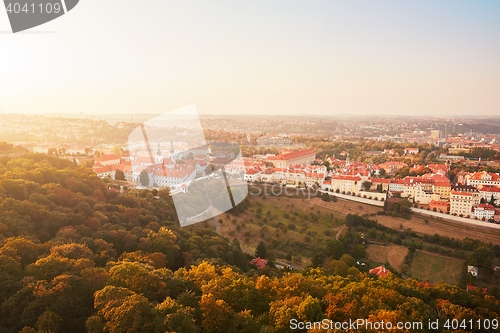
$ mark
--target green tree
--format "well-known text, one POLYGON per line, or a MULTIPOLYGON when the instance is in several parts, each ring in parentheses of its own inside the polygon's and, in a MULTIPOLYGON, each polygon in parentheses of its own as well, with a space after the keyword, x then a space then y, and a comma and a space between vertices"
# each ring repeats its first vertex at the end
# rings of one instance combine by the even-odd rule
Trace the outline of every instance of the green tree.
POLYGON ((120 180, 124 181, 126 180, 125 175, 123 171, 119 169, 118 168, 115 172, 115 178, 116 180, 120 180))
POLYGON ((356 265, 356 261, 352 256, 348 254, 345 254, 338 260, 342 261, 347 264, 348 267, 355 267, 356 265))
POLYGON ((60 331, 59 327, 62 320, 60 316, 56 313, 49 310, 47 310, 41 314, 38 318, 36 325, 38 332, 49 333, 56 333, 60 331))
POLYGON ((338 275, 343 277, 347 276, 348 271, 349 267, 348 266, 345 262, 338 260, 330 260, 325 263, 324 267, 323 267, 326 273, 332 275, 338 275))
POLYGON ((366 257, 366 253, 365 246, 361 244, 356 244, 358 245, 353 246, 352 253, 356 258, 364 258, 366 257))
POLYGON ((366 191, 369 191, 372 185, 372 182, 368 181, 364 181, 362 184, 362 185, 366 191))
POLYGON ((123 154, 123 150, 122 148, 118 146, 114 146, 112 149, 113 153, 118 157, 121 157, 123 154))
POLYGON ((494 206, 495 206, 495 199, 493 195, 492 195, 488 203, 494 206))
POLYGON ((59 154, 57 149, 55 148, 49 148, 48 150, 48 154, 51 155, 58 156, 59 154))
POLYGON ((255 256, 258 258, 261 258, 266 259, 267 257, 267 249, 265 243, 262 241, 261 241, 256 248, 255 256))
POLYGON ((327 256, 338 260, 345 253, 344 244, 343 242, 339 240, 333 239, 334 240, 329 240, 327 243, 326 254, 327 256))
POLYGON ((204 171, 205 175, 208 175, 213 173, 215 169, 214 165, 212 164, 208 164, 204 171))
POLYGON ((314 267, 320 267, 322 266, 324 261, 324 257, 323 257, 322 253, 317 253, 315 254, 314 254, 311 260, 311 266, 314 267))
POLYGON ((148 186, 150 185, 149 176, 146 170, 142 170, 140 174, 140 182, 142 186, 148 186))

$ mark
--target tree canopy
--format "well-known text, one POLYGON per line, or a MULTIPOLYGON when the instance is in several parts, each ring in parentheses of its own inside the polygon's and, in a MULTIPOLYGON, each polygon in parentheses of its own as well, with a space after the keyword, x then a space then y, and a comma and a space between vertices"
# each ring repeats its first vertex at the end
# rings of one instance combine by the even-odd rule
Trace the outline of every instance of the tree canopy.
MULTIPOLYGON (((412 279, 403 280, 393 275, 378 278, 359 271, 352 256, 345 254, 345 250, 356 253, 354 248, 345 249, 342 242, 333 240, 328 243, 326 256, 319 258, 325 264, 299 272, 291 272, 269 267, 259 270, 249 264, 249 256, 243 254, 238 242, 225 239, 203 224, 181 229, 177 220, 172 200, 165 190, 154 196, 147 189, 122 193, 108 190, 107 185, 86 167, 77 167, 71 162, 44 154, 26 154, 19 157, 0 157, 0 176, 0 332, 230 332, 290 332, 290 320, 315 321, 326 319, 341 321, 357 318, 366 318, 370 320, 413 321, 455 318, 482 319, 499 318, 500 301, 493 296, 466 292, 458 287, 442 284, 431 285, 412 279)), ((489 247, 477 247, 472 258, 482 267, 490 266, 494 255, 489 247)), ((356 216, 348 216, 347 226, 363 226, 371 222, 356 216)), ((267 250, 262 242, 255 253, 265 259, 267 250)))

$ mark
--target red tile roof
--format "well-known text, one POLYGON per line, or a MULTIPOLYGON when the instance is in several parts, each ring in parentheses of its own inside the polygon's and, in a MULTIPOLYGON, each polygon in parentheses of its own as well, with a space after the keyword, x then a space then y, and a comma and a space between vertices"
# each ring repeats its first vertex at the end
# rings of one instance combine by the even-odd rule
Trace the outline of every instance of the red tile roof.
POLYGON ((487 192, 496 193, 500 192, 500 187, 484 185, 480 188, 480 191, 487 192))
POLYGON ((472 196, 472 193, 470 192, 466 192, 451 190, 451 194, 459 195, 472 196))
POLYGON ((358 176, 340 175, 336 175, 338 176, 333 176, 332 179, 341 180, 357 181, 361 181, 361 178, 358 176))
POLYGON ((429 206, 448 206, 449 204, 449 202, 441 201, 432 200, 429 202, 429 206))
POLYGON ((139 156, 132 162, 136 165, 141 164, 151 164, 155 163, 155 159, 148 156, 139 156))
POLYGON ((491 177, 491 181, 498 181, 500 178, 500 177, 498 174, 494 173, 488 173, 484 171, 482 172, 477 172, 473 174, 470 178, 470 179, 475 180, 481 180, 484 178, 482 177, 488 175, 491 177))
POLYGON ((433 182, 433 180, 428 178, 422 177, 410 177, 408 176, 404 178, 404 184, 407 185, 426 184, 432 184, 433 182))
POLYGON ((147 167, 146 170, 148 173, 152 173, 155 176, 171 177, 172 178, 184 179, 195 171, 194 167, 190 165, 179 165, 171 169, 166 167, 161 164, 152 165, 147 167))
POLYGON ((435 181, 434 186, 441 187, 450 187, 450 182, 436 182, 435 181))
POLYGON ((266 259, 258 258, 254 258, 249 262, 250 264, 255 266, 260 269, 266 266, 267 265, 267 261, 266 259))
POLYGON ((266 159, 271 160, 290 160, 301 157, 313 154, 315 154, 314 150, 310 149, 306 149, 304 150, 296 151, 288 153, 283 153, 276 156, 270 156, 266 159))
POLYGON ((447 171, 448 168, 446 164, 429 164, 428 167, 433 170, 440 170, 447 171))
POLYGON ((382 178, 371 178, 371 182, 374 183, 388 183, 389 181, 388 179, 382 178))
POLYGON ((495 209, 495 207, 490 204, 479 204, 476 208, 484 208, 482 209, 487 210, 494 211, 495 209))
POLYGON ((251 170, 247 170, 246 173, 246 174, 253 175, 261 172, 261 170, 257 169, 249 169, 251 170))
POLYGON ((110 172, 110 168, 107 166, 103 166, 105 167, 94 167, 93 170, 94 173, 98 174, 110 172))
POLYGON ((391 272, 383 266, 379 266, 369 270, 369 273, 375 275, 376 275, 379 277, 385 276, 391 272))
POLYGON ((482 288, 470 285, 467 285, 467 289, 466 287, 467 292, 475 290, 481 291, 484 293, 482 294, 487 294, 487 290, 489 289, 485 288, 482 288))

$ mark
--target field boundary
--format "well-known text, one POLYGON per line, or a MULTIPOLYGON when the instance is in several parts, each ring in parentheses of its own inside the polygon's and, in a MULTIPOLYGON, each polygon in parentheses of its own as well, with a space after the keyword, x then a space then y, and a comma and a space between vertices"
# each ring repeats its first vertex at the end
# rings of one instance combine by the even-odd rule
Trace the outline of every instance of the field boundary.
POLYGON ((465 223, 485 228, 489 228, 497 230, 500 230, 500 224, 497 224, 489 222, 473 220, 468 218, 461 217, 440 213, 417 208, 411 208, 412 211, 420 215, 426 215, 434 217, 438 217, 443 220, 447 220, 451 222, 456 222, 465 223))
POLYGON ((327 193, 332 196, 336 196, 336 197, 341 199, 353 201, 371 205, 376 206, 383 207, 384 205, 384 201, 380 201, 349 195, 332 192, 323 190, 320 190, 321 193, 327 193))

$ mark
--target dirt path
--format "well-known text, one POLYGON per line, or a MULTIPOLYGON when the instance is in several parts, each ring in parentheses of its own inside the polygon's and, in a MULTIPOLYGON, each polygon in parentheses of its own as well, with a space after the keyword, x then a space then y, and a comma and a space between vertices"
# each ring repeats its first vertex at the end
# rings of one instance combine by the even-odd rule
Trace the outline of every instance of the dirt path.
POLYGON ((345 226, 344 224, 337 233, 336 236, 336 240, 339 240, 339 238, 345 226))

